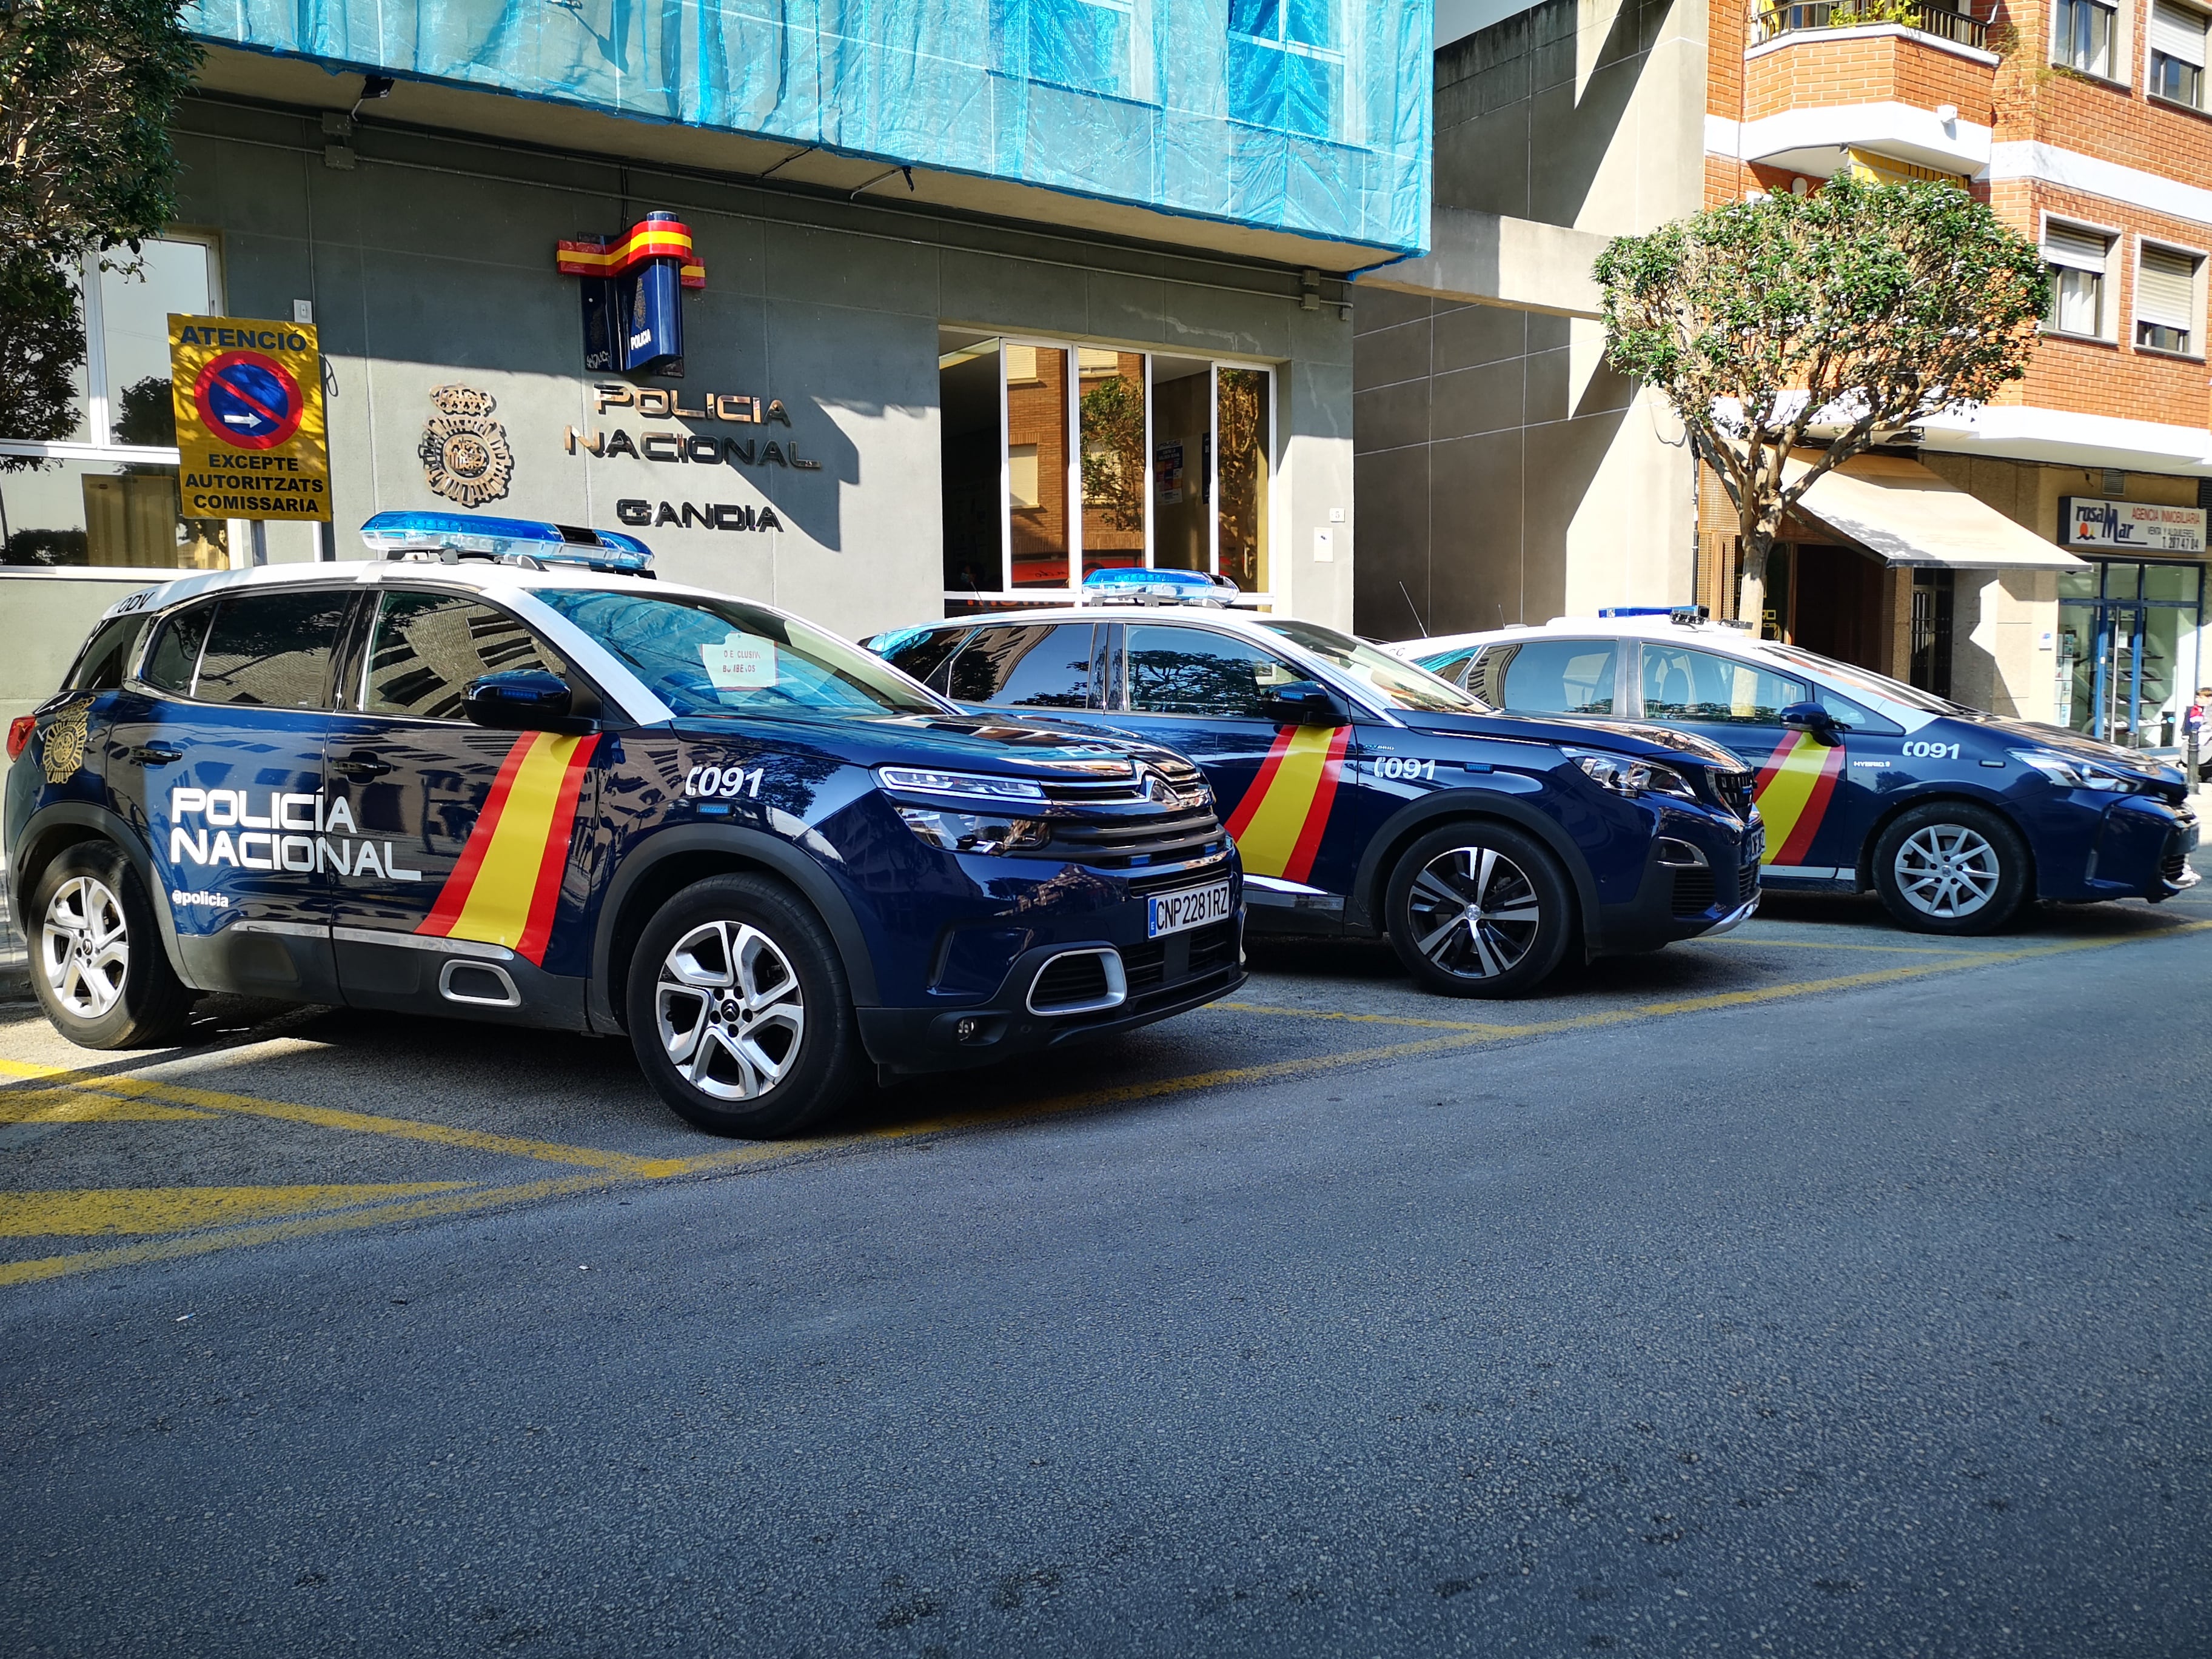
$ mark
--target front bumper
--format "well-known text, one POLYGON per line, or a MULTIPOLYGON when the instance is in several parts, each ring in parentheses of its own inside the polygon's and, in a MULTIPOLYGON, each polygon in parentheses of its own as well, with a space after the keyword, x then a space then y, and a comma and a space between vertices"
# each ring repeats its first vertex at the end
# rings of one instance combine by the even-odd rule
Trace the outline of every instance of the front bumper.
POLYGON ((1627 902, 1601 906, 1589 927, 1587 949, 1589 956, 1634 953, 1735 927, 1755 911, 1759 895, 1763 828, 1755 821, 1746 827, 1711 817, 1669 811, 1662 817, 1635 896, 1627 902))
POLYGON ((1130 1030, 1205 1005, 1235 990, 1245 979, 1243 946, 1243 915, 1241 910, 1224 921, 1158 939, 1115 945, 1107 940, 1063 940, 1030 950, 1018 958, 994 995, 951 1008, 861 1008, 857 1011, 863 1045, 878 1065, 897 1073, 921 1073, 980 1066, 1078 1040, 1130 1030), (1073 998, 1078 1011, 1053 1013, 1051 1002, 1038 996, 1040 977, 1056 959, 1110 951, 1118 965, 1120 999, 1109 1006, 1081 1006, 1089 999, 1073 998))

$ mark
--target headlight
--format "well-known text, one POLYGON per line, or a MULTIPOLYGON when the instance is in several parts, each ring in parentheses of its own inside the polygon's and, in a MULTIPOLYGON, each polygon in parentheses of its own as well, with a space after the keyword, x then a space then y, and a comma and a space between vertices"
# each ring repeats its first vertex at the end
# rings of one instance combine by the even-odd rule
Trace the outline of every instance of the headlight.
POLYGON ((1611 792, 1631 797, 1653 793, 1695 803, 1699 799, 1688 780, 1674 769, 1654 762, 1616 754, 1570 750, 1565 751, 1592 780, 1611 792))
POLYGON ((2142 779, 2099 763, 2046 750, 2010 750, 2011 757, 2039 772, 2058 787, 2118 793, 2140 792, 2147 786, 2142 779))
POLYGON ((990 854, 1042 847, 1050 838, 1049 825, 1042 820, 1014 818, 992 814, 974 814, 899 805, 896 810, 910 829, 926 842, 946 851, 990 854))
POLYGON ((1042 785, 1029 780, 915 768, 881 767, 874 772, 880 787, 895 793, 930 794, 990 801, 1016 800, 1042 802, 1046 799, 1042 785))

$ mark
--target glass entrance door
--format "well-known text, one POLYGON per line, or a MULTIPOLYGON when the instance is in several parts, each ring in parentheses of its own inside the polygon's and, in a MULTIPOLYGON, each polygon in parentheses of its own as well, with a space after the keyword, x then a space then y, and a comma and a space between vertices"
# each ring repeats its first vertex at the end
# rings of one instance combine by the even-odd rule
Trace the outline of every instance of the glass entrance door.
POLYGON ((2130 749, 2172 748, 2180 710, 2200 676, 2198 641, 2203 581, 2201 565, 2097 561, 2089 570, 2062 574, 2057 668, 2060 703, 2070 728, 2130 749))

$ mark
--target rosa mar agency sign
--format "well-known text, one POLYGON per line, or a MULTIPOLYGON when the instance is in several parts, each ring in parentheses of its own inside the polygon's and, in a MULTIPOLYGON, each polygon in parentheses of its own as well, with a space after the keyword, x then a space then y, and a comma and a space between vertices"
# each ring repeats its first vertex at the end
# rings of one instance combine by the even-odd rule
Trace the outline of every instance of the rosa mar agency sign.
POLYGON ((2206 550, 2206 512, 2203 508, 2067 495, 2061 499, 2061 545, 2073 548, 2201 556, 2206 550))
POLYGON ((313 325, 257 319, 170 314, 168 320, 178 443, 181 510, 185 517, 328 521, 332 517, 318 333, 313 325))

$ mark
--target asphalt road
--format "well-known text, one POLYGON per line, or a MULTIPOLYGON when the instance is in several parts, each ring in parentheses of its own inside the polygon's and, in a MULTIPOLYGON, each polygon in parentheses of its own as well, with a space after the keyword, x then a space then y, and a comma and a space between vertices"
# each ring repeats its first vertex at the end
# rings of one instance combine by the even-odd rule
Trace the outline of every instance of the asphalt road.
POLYGON ((1948 955, 1850 904, 1778 905, 1738 935, 1582 972, 1531 1004, 1470 1005, 1421 997, 1375 949, 1261 946, 1238 1002, 1036 1067, 890 1091, 823 1142, 783 1150, 704 1141, 661 1113, 615 1044, 222 1006, 201 1048, 156 1056, 86 1056, 0 1008, 0 1650, 13 1655, 1290 1654, 2189 1655, 2211 1641, 2212 901, 2067 911, 1948 955))

